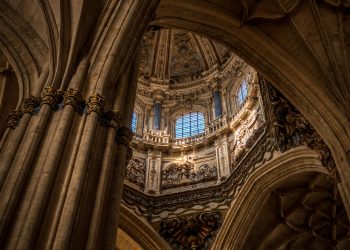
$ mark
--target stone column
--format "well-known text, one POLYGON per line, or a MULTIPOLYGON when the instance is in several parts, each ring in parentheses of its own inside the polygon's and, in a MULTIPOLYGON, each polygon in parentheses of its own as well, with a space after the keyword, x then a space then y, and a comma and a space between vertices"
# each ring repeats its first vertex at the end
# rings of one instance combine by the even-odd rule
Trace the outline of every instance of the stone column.
MULTIPOLYGON (((37 86, 46 86, 31 92, 32 96, 22 101, 21 119, 17 127, 10 131, 1 149, 0 170, 0 241, 1 249, 115 249, 117 222, 122 191, 123 179, 126 164, 131 155, 129 144, 131 139, 130 124, 136 92, 137 64, 130 65, 141 37, 157 4, 157 1, 145 1, 128 0, 124 1, 110 1, 102 15, 100 25, 96 32, 91 33, 88 41, 92 41, 93 46, 84 46, 84 50, 69 52, 60 50, 53 53, 69 53, 69 55, 79 55, 83 58, 73 58, 68 66, 62 65, 50 69, 58 72, 43 71, 37 86), (118 125, 118 112, 123 116, 118 125), (51 79, 65 79, 55 81, 51 79), (69 72, 63 77, 64 72, 69 72)), ((75 45, 70 49, 78 49, 75 45)))

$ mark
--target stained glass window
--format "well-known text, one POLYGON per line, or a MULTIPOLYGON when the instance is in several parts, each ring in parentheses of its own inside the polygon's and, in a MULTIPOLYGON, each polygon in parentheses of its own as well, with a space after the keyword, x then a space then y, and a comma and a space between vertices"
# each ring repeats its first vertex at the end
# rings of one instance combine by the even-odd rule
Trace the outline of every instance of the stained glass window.
POLYGON ((193 112, 189 113, 183 114, 178 117, 177 116, 175 127, 175 138, 181 138, 194 136, 203 133, 205 125, 204 124, 204 117, 203 113, 199 112, 193 112))
POLYGON ((247 81, 245 80, 244 79, 241 85, 238 90, 237 97, 237 101, 239 106, 241 106, 244 102, 247 96, 248 90, 247 85, 247 81))
POLYGON ((137 114, 138 113, 134 112, 133 111, 132 120, 131 128, 134 133, 136 133, 137 123, 137 114))

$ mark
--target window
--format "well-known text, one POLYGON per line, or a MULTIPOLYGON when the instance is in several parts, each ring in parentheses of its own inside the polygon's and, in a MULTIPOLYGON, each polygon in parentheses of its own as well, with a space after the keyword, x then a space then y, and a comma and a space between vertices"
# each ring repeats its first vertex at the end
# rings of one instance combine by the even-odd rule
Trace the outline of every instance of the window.
POLYGON ((135 133, 136 133, 137 123, 137 114, 134 110, 132 117, 131 130, 135 133))
POLYGON ((244 79, 241 85, 238 90, 237 97, 237 101, 239 106, 241 106, 244 102, 247 96, 248 91, 247 86, 247 81, 245 80, 244 79))
POLYGON ((181 138, 194 136, 198 134, 204 133, 204 117, 203 113, 199 112, 193 112, 185 114, 184 114, 177 117, 175 127, 175 138, 181 138))

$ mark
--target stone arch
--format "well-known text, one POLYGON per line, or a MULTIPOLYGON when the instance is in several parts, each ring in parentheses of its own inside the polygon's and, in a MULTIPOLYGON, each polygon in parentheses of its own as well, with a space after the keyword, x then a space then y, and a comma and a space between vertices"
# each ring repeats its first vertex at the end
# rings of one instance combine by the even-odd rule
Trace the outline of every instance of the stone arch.
POLYGON ((41 91, 42 86, 38 83, 39 77, 44 68, 46 59, 47 47, 33 28, 16 14, 11 7, 4 3, 0 3, 0 7, 3 10, 0 14, 0 48, 8 60, 16 74, 19 85, 19 101, 18 106, 23 99, 27 98, 31 95, 38 96, 41 91))
POLYGON ((157 249, 162 250, 171 249, 169 245, 165 241, 147 222, 141 219, 134 213, 129 210, 123 205, 121 205, 120 216, 119 227, 135 240, 139 245, 145 249, 157 249))
POLYGON ((212 249, 244 249, 245 241, 249 233, 260 210, 261 206, 267 198, 269 193, 285 181, 298 174, 310 172, 316 172, 328 174, 327 170, 322 166, 317 153, 304 147, 299 147, 288 151, 282 154, 276 152, 274 158, 261 167, 249 177, 237 196, 226 216, 222 226, 215 241, 212 249))
MULTIPOLYGON (((346 180, 350 179, 350 171, 348 167, 350 160, 350 130, 349 115, 344 108, 347 102, 339 103, 341 94, 337 94, 329 92, 329 86, 332 86, 335 92, 340 90, 339 86, 348 86, 347 79, 337 84, 337 73, 332 73, 332 76, 328 76, 329 61, 324 56, 335 48, 326 43, 319 37, 330 35, 326 32, 332 32, 316 22, 309 25, 320 33, 314 35, 323 46, 322 51, 318 53, 316 43, 312 43, 306 31, 299 29, 304 25, 293 20, 293 27, 282 28, 278 29, 283 21, 287 19, 287 15, 281 17, 277 19, 270 13, 261 13, 257 16, 249 18, 244 13, 242 19, 239 13, 231 13, 224 7, 215 5, 204 1, 186 0, 175 1, 163 0, 159 5, 151 25, 186 29, 205 34, 227 45, 239 56, 260 72, 303 114, 329 146, 335 159, 342 183, 340 189, 344 203, 350 204, 350 185, 346 180), (254 26, 258 21, 269 25, 264 26, 272 28, 270 35, 259 26, 254 26), (284 44, 292 44, 288 31, 295 31, 295 45, 283 48, 284 44), (272 37, 275 33, 284 34, 279 37, 272 37)), ((319 11, 316 6, 305 6, 301 4, 294 5, 292 10, 288 15, 295 16, 301 8, 311 8, 309 14, 316 8, 319 16, 307 16, 308 20, 314 18, 320 21, 326 10, 319 11)), ((328 15, 333 11, 337 16, 337 10, 334 6, 324 5, 325 8, 330 8, 328 15)), ((347 63, 336 57, 336 64, 346 67, 347 63)), ((350 208, 347 204, 347 211, 350 212, 350 208)), ((343 50, 347 49, 344 44, 343 50)), ((349 72, 348 68, 343 70, 349 72)))

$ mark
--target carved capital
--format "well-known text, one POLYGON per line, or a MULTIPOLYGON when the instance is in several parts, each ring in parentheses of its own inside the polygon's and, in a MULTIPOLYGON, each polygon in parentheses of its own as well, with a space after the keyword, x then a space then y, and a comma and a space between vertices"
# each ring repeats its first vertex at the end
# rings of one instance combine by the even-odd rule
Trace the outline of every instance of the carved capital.
POLYGON ((91 112, 95 112, 99 115, 101 115, 103 113, 104 107, 104 97, 98 94, 96 94, 94 95, 89 97, 87 104, 88 108, 88 109, 87 113, 90 114, 91 112))
POLYGON ((59 97, 56 89, 50 86, 46 87, 45 87, 41 95, 41 106, 45 104, 50 105, 50 106, 56 103, 57 102, 59 97))
POLYGON ((22 116, 23 115, 21 111, 14 110, 16 111, 11 111, 8 116, 7 121, 7 126, 13 129, 16 128, 22 116))
POLYGON ((82 101, 82 97, 78 89, 69 88, 65 93, 64 96, 64 106, 69 105, 71 106, 76 110, 78 106, 82 101))
POLYGON ((34 114, 37 107, 39 107, 40 103, 40 99, 32 96, 24 100, 22 108, 22 112, 23 114, 26 113, 34 114))
POLYGON ((131 141, 133 136, 133 132, 129 128, 125 127, 120 127, 117 132, 116 138, 116 142, 119 144, 122 144, 126 146, 128 148, 131 141))
POLYGON ((120 126, 120 122, 122 117, 119 111, 108 111, 106 115, 107 115, 108 123, 107 123, 109 127, 113 127, 114 129, 118 130, 118 129, 120 126))

